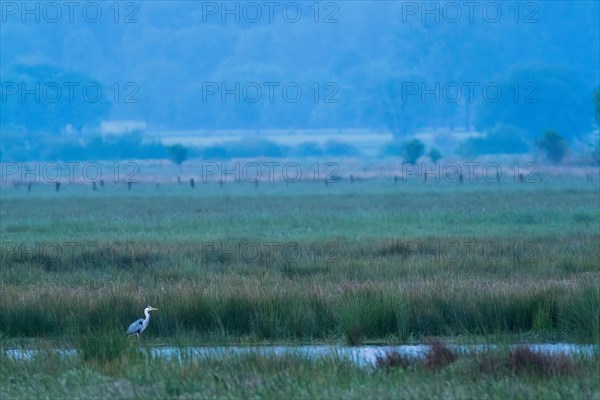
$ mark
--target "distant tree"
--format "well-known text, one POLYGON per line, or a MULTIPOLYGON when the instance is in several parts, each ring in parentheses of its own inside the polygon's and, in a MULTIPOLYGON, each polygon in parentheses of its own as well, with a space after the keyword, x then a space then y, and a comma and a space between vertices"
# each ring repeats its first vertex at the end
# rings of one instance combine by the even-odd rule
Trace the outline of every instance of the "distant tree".
POLYGON ((306 157, 315 157, 322 156, 324 152, 323 147, 319 144, 315 142, 305 142, 298 145, 291 149, 290 154, 291 156, 306 157))
POLYGON ((367 82, 365 91, 359 96, 360 111, 364 117, 363 123, 373 126, 382 125, 392 132, 397 139, 415 132, 419 128, 426 125, 431 114, 428 104, 423 101, 420 90, 420 83, 425 79, 414 75, 401 75, 380 72, 376 77, 367 82))
POLYGON ((404 160, 408 163, 415 163, 424 153, 425 145, 418 139, 413 139, 403 144, 403 154, 404 160))
POLYGON ((589 133, 592 128, 589 117, 581 117, 592 113, 588 95, 589 90, 585 83, 577 78, 577 73, 562 69, 552 68, 529 67, 516 69, 505 76, 499 78, 494 86, 500 89, 491 89, 486 93, 487 98, 476 99, 478 103, 475 115, 475 128, 480 131, 489 131, 497 125, 509 125, 523 130, 532 141, 540 132, 549 129, 554 129, 560 132, 569 132, 567 139, 580 137, 589 133))
POLYGON ((360 155, 360 151, 355 147, 349 144, 337 141, 331 140, 326 142, 324 146, 324 154, 332 156, 343 156, 350 157, 360 155))
POLYGON ((188 149, 181 144, 176 144, 168 147, 168 154, 171 161, 172 161, 181 168, 181 164, 187 160, 188 153, 188 149))
POLYGON ((595 92, 594 95, 593 99, 595 111, 595 117, 596 123, 600 128, 600 87, 598 87, 595 92))
POLYGON ((269 140, 261 139, 254 137, 232 142, 228 142, 203 148, 201 151, 201 157, 205 159, 221 159, 242 158, 265 157, 283 157, 287 155, 289 150, 287 146, 284 146, 269 140))
POLYGON ((472 137, 467 139, 461 144, 460 153, 466 156, 470 156, 484 154, 511 154, 526 153, 530 151, 530 146, 526 140, 527 134, 524 130, 508 125, 500 124, 484 134, 486 135, 479 137, 472 137))
POLYGON ((428 156, 431 160, 431 161, 435 163, 436 162, 442 158, 442 155, 440 151, 436 148, 431 148, 428 154, 428 156))
POLYGON ((56 136, 69 124, 79 130, 85 126, 93 127, 98 125, 100 121, 108 117, 111 106, 109 91, 96 80, 85 74, 65 70, 61 68, 44 64, 36 65, 16 65, 3 77, 0 92, 2 96, 2 116, 0 124, 5 127, 23 127, 29 132, 46 132, 56 136))
MULTIPOLYGON (((600 128, 600 86, 595 91, 593 99, 595 111, 595 117, 597 128, 600 128)), ((592 144, 592 162, 595 164, 600 164, 600 133, 597 131, 596 137, 595 144, 592 144)))
POLYGON ((592 148, 591 155, 592 163, 600 165, 600 136, 596 138, 596 143, 594 147, 592 148))
POLYGON ((563 137, 558 132, 550 130, 546 130, 541 138, 536 143, 539 149, 543 151, 548 159, 555 163, 560 163, 564 157, 567 151, 567 145, 563 137))

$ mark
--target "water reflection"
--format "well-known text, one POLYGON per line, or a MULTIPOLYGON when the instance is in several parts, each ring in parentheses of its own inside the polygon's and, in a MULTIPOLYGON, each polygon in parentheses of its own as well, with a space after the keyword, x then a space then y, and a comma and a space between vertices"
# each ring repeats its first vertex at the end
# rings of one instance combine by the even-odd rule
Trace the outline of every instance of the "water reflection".
MULTIPOLYGON (((323 357, 338 357, 355 363, 360 366, 371 366, 375 364, 377 357, 391 351, 396 351, 409 358, 423 358, 429 346, 422 344, 418 345, 378 346, 369 345, 353 347, 338 345, 262 346, 225 346, 203 347, 151 347, 146 349, 148 354, 153 357, 175 358, 179 360, 194 358, 222 358, 234 356, 254 354, 264 356, 297 356, 312 359, 323 357)), ((532 351, 548 354, 571 354, 591 355, 599 351, 600 347, 596 345, 586 345, 562 343, 527 344, 532 351)), ((65 357, 71 357, 77 355, 77 350, 71 349, 40 350, 34 349, 9 349, 4 351, 8 357, 17 360, 31 360, 36 356, 47 352, 65 357)), ((483 344, 481 345, 449 345, 450 348, 460 353, 464 353, 516 347, 518 345, 501 345, 483 344)))

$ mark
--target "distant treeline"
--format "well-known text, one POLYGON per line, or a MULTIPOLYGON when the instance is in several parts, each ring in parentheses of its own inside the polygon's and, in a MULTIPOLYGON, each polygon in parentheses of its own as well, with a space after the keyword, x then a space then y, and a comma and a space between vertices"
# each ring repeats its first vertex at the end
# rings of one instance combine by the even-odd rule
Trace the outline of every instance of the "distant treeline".
MULTIPOLYGON (((209 146, 185 146, 181 144, 167 145, 156 139, 152 140, 142 130, 116 135, 65 133, 57 136, 49 133, 32 133, 22 130, 9 130, 3 133, 0 148, 0 161, 34 161, 83 160, 169 159, 179 165, 191 158, 200 158, 206 160, 224 160, 236 158, 252 158, 263 157, 274 158, 297 157, 360 157, 365 155, 357 146, 332 139, 324 143, 306 142, 295 145, 285 145, 264 139, 252 138, 219 143, 209 146)), ((539 153, 554 163, 559 163, 570 154, 581 163, 600 164, 600 138, 597 133, 575 143, 570 143, 561 133, 554 130, 546 130, 531 140, 523 130, 509 125, 498 125, 484 135, 471 137, 455 143, 453 149, 439 148, 434 145, 428 146, 417 138, 397 138, 383 146, 378 153, 382 157, 400 157, 406 162, 413 163, 425 155, 433 162, 449 156, 475 157, 481 155, 539 153)))
POLYGON ((441 15, 408 12, 407 5, 421 10, 422 2, 362 2, 326 2, 321 6, 336 4, 336 10, 322 10, 316 22, 314 2, 300 2, 303 18, 291 24, 279 9, 272 21, 253 22, 204 13, 203 2, 178 2, 176 7, 159 2, 144 2, 136 13, 134 23, 114 23, 112 9, 105 9, 104 18, 93 24, 79 18, 72 23, 21 23, 20 15, 11 16, 3 26, 2 101, 2 125, 58 134, 67 124, 80 131, 86 126, 96 126, 100 120, 139 120, 169 129, 289 129, 344 128, 387 129, 399 137, 410 136, 424 127, 463 128, 487 133, 499 125, 509 125, 523 131, 532 140, 548 128, 558 131, 568 140, 593 131, 590 96, 599 83, 600 3, 560 1, 516 3, 490 2, 501 11, 498 20, 490 18, 479 4, 471 22, 465 8, 460 21, 448 21, 447 8, 466 6, 459 2, 431 4, 441 15), (331 21, 323 21, 334 11, 331 21))
POLYGON ((331 141, 324 143, 308 142, 293 146, 282 145, 268 140, 245 140, 225 143, 204 147, 184 147, 180 145, 169 146, 157 141, 148 141, 142 132, 135 132, 119 135, 94 135, 84 138, 64 136, 57 137, 50 134, 39 134, 35 135, 19 132, 21 135, 4 135, 0 155, 1 161, 51 161, 71 159, 82 160, 164 159, 169 158, 179 164, 189 158, 200 158, 208 160, 217 159, 264 157, 308 157, 331 156, 361 156, 360 151, 354 146, 336 141, 331 141))

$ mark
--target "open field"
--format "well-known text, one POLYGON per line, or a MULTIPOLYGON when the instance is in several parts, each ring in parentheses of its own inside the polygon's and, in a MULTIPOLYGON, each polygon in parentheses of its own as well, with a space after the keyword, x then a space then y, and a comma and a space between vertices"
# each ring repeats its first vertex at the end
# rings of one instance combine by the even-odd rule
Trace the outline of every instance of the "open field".
POLYGON ((89 330, 124 329, 149 304, 159 307, 145 336, 162 340, 196 337, 203 341, 403 341, 431 336, 527 334, 539 338, 598 342, 600 329, 599 200, 597 184, 571 178, 556 178, 551 182, 532 184, 505 183, 425 184, 419 182, 394 185, 384 179, 326 185, 309 182, 292 184, 270 183, 257 188, 250 184, 208 184, 192 189, 186 186, 138 184, 131 192, 116 184, 95 192, 84 186, 73 185, 56 194, 51 185, 39 186, 34 190, 3 188, 1 220, 2 260, 0 302, 0 330, 5 337, 40 337, 65 339, 89 330))
POLYGON ((390 178, 328 184, 271 182, 258 185, 243 183, 189 185, 138 183, 130 190, 123 184, 108 184, 97 192, 84 185, 65 185, 56 193, 53 185, 36 185, 30 193, 23 187, 3 186, 1 207, 0 334, 3 348, 73 346, 85 349, 90 337, 117 347, 117 359, 41 356, 34 362, 12 360, 0 354, 0 393, 5 397, 91 397, 109 393, 117 397, 243 397, 248 393, 261 397, 508 397, 526 394, 539 397, 598 398, 598 358, 576 359, 576 372, 547 376, 493 365, 488 372, 476 358, 461 359, 437 372, 423 367, 365 370, 338 359, 310 360, 285 357, 243 356, 219 360, 169 360, 134 357, 129 344, 114 341, 148 304, 158 307, 142 340, 142 346, 232 343, 419 343, 434 335, 451 342, 497 342, 506 343, 556 341, 600 344, 600 216, 598 183, 581 178, 554 176, 539 184, 472 182, 463 184, 410 182, 394 184, 390 178))

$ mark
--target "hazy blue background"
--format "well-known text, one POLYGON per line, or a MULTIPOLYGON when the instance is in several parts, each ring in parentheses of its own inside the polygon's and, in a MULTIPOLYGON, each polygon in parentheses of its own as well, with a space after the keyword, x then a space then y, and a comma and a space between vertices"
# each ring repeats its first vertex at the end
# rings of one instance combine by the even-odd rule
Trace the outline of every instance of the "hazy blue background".
MULTIPOLYGON (((302 18, 293 24, 281 13, 287 2, 277 2, 272 23, 265 2, 257 1, 263 14, 256 24, 249 21, 255 14, 240 1, 239 23, 234 15, 221 15, 222 2, 166 1, 121 2, 117 16, 112 2, 98 3, 103 14, 97 23, 87 22, 76 7, 72 24, 64 6, 62 18, 52 24, 53 9, 41 10, 38 23, 33 15, 22 15, 22 3, 2 1, 1 47, 2 107, 2 156, 5 160, 70 158, 161 157, 165 154, 159 140, 172 131, 329 129, 389 132, 400 140, 430 129, 490 133, 496 128, 506 140, 519 139, 503 147, 523 153, 545 129, 555 129, 570 142, 589 136, 595 128, 592 96, 600 81, 600 1, 495 2, 503 12, 498 22, 492 22, 497 7, 489 8, 489 2, 478 2, 470 22, 464 2, 457 2, 463 15, 453 24, 455 12, 446 2, 428 2, 429 8, 439 7, 438 15, 423 15, 423 2, 379 1, 295 2, 302 5, 302 18), (206 82, 229 86, 258 82, 298 83, 304 92, 296 104, 285 100, 277 88, 271 103, 265 90, 257 103, 233 97, 205 96, 206 82), (72 103, 64 92, 57 103, 11 92, 16 86, 66 82, 95 82, 103 87, 101 101, 92 103, 81 98, 81 91, 75 90, 76 98, 72 103), (450 95, 406 96, 407 83, 434 88, 437 81, 441 88, 450 83, 478 82, 472 104, 464 91, 457 102, 449 101, 450 95), (110 137, 100 128, 103 121, 125 121, 141 123, 128 137, 110 137), (482 98, 481 87, 493 81, 504 89, 498 103, 482 98), (319 99, 315 102, 313 86, 319 87, 319 99), (127 95, 135 103, 124 103, 127 95), (217 15, 208 14, 217 6, 217 15)), ((354 151, 338 144, 339 153, 354 151)), ((234 10, 237 2, 228 2, 234 10)))

